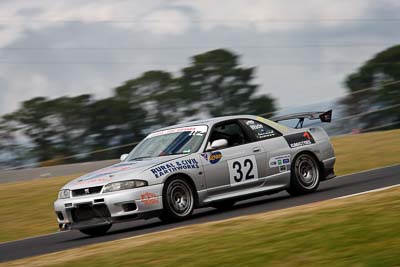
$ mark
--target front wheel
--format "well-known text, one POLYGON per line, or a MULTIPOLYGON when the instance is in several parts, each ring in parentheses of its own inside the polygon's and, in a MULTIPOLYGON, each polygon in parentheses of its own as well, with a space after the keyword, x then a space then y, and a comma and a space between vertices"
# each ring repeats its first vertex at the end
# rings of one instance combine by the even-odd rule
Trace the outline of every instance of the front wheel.
POLYGON ((163 213, 159 218, 163 221, 168 221, 166 222, 183 220, 189 217, 192 213, 194 209, 194 199, 195 201, 193 190, 190 184, 184 179, 178 177, 168 181, 164 186, 163 195, 163 203, 164 209, 163 213))
POLYGON ((110 223, 109 225, 105 225, 92 227, 90 228, 78 230, 82 233, 91 236, 99 236, 103 235, 110 229, 112 225, 110 223))
POLYGON ((320 181, 320 171, 318 163, 316 159, 313 155, 309 154, 300 154, 294 161, 291 168, 291 181, 289 189, 287 190, 289 194, 295 196, 310 193, 316 191, 319 185, 320 181))

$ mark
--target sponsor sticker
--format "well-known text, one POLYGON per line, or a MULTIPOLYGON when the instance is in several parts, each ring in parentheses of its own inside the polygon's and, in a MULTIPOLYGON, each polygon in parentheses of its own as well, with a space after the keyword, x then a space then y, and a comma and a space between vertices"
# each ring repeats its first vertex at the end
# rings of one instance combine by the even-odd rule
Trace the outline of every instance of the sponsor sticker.
POLYGON ((287 165, 281 165, 283 166, 279 166, 279 172, 283 172, 287 171, 287 165))
POLYGON ((197 169, 199 168, 199 164, 197 160, 193 158, 182 160, 176 161, 172 161, 158 166, 151 169, 150 170, 156 178, 162 177, 163 176, 167 174, 175 172, 179 170, 192 169, 197 169))
POLYGON ((265 129, 261 129, 263 130, 259 132, 257 132, 257 136, 259 139, 263 139, 264 138, 276 136, 276 134, 273 130, 265 131, 265 129))
POLYGON ((258 123, 254 125, 250 125, 250 127, 252 130, 256 130, 263 129, 263 125, 262 124, 258 124, 258 123))
POLYGON ((256 122, 252 120, 248 120, 246 123, 251 129, 255 131, 256 130, 262 129, 264 128, 262 124, 258 122, 256 122))
POLYGON ((263 139, 271 137, 278 135, 277 134, 273 129, 266 125, 265 125, 259 121, 249 120, 247 122, 246 120, 246 125, 252 130, 257 137, 259 139, 263 139))
POLYGON ((207 126, 203 125, 199 126, 185 127, 171 129, 155 132, 150 134, 145 138, 151 138, 157 136, 169 134, 174 133, 189 132, 190 137, 191 136, 195 135, 202 136, 207 132, 207 126))
POLYGON ((276 167, 290 164, 290 156, 289 154, 287 155, 283 155, 277 156, 270 158, 269 162, 269 166, 272 167, 276 167))
POLYGON ((315 141, 309 132, 304 132, 302 133, 298 133, 290 135, 284 136, 284 137, 288 144, 291 149, 303 146, 310 145, 315 143, 315 141))
POLYGON ((206 160, 208 160, 208 154, 206 153, 201 153, 201 156, 206 160))
POLYGON ((222 153, 218 151, 214 151, 216 152, 212 152, 209 158, 209 162, 212 164, 215 164, 219 162, 222 157, 222 153))
POLYGON ((148 192, 141 194, 141 202, 145 205, 150 205, 159 204, 159 202, 158 195, 154 193, 148 192))

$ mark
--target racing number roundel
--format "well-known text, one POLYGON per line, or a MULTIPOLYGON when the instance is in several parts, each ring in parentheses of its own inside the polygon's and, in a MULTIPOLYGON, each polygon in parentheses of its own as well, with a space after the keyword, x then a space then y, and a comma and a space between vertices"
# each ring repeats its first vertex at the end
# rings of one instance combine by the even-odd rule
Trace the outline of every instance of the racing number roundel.
POLYGON ((256 156, 252 155, 250 156, 229 160, 227 161, 229 169, 230 181, 231 186, 255 181, 258 177, 258 171, 255 157, 256 156))

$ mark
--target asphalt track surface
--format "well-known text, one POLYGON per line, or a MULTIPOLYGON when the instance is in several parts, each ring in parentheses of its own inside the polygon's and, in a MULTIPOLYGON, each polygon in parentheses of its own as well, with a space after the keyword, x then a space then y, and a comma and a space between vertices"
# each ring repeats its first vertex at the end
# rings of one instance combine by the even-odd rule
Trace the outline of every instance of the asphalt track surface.
POLYGON ((170 224, 163 224, 157 219, 124 223, 118 224, 113 226, 108 234, 104 236, 91 238, 84 235, 77 231, 63 232, 16 241, 4 243, 0 243, 0 262, 12 260, 59 251, 91 244, 114 240, 151 233, 183 226, 227 219, 245 215, 253 214, 292 207, 367 191, 400 184, 400 165, 399 165, 343 176, 321 183, 318 191, 312 194, 298 197, 291 197, 285 192, 244 201, 238 203, 231 210, 222 212, 211 208, 205 208, 196 210, 191 219, 183 222, 170 224))

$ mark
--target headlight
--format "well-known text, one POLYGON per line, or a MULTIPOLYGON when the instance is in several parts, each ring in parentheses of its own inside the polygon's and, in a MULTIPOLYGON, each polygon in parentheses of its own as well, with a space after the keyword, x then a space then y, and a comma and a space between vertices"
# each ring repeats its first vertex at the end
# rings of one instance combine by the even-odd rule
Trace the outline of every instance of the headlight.
POLYGON ((149 184, 145 181, 139 180, 130 180, 128 181, 124 181, 111 183, 104 186, 103 193, 111 192, 116 191, 130 189, 146 186, 149 184))
POLYGON ((70 190, 66 189, 62 190, 60 190, 58 194, 58 198, 61 199, 71 198, 70 197, 70 190))

